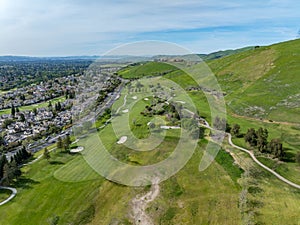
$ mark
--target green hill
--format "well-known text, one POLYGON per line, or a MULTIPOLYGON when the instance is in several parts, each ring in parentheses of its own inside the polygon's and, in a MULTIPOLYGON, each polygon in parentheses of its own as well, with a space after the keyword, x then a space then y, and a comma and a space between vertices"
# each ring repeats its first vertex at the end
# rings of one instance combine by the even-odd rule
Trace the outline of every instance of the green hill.
POLYGON ((299 70, 300 72, 300 66, 299 62, 300 58, 299 50, 300 46, 300 40, 295 40, 266 47, 262 47, 215 60, 209 62, 209 66, 217 76, 222 88, 227 94, 226 98, 228 106, 234 113, 251 117, 267 119, 277 121, 300 122, 300 93, 299 89, 300 79, 299 70))
POLYGON ((144 62, 142 63, 135 63, 128 66, 118 72, 118 75, 124 78, 128 79, 145 77, 150 76, 157 76, 164 75, 171 72, 178 70, 178 69, 171 65, 165 63, 157 62, 144 62))
MULTIPOLYGON (((214 162, 204 172, 199 172, 199 162, 210 139, 209 131, 205 130, 206 139, 199 140, 195 152, 183 169, 169 179, 161 183, 158 196, 146 206, 145 212, 155 224, 299 224, 300 192, 284 183, 255 164, 249 155, 231 147, 225 141, 214 162)), ((131 188, 106 180, 95 172, 86 162, 84 157, 79 154, 73 155, 59 151, 52 151, 49 162, 43 158, 35 163, 22 168, 23 176, 12 185, 18 189, 18 194, 13 200, 0 208, 1 215, 0 224, 16 225, 23 224, 134 224, 133 213, 133 199, 148 193, 152 187, 131 188)), ((294 155, 299 149, 299 128, 286 122, 299 122, 300 116, 300 95, 299 90, 300 78, 297 73, 300 69, 298 63, 300 54, 296 53, 300 46, 300 39, 266 47, 252 48, 226 56, 208 61, 208 64, 216 75, 223 90, 226 94, 226 102, 229 112, 227 117, 229 124, 238 123, 243 133, 250 127, 264 127, 268 129, 270 138, 281 137, 288 153, 294 155), (285 122, 281 124, 260 121, 259 118, 285 122), (234 114, 239 114, 250 118, 236 118, 234 114)), ((97 151, 99 139, 113 156, 123 162, 133 165, 150 165, 161 161, 169 156, 178 142, 178 131, 170 129, 166 132, 166 136, 161 144, 151 151, 134 151, 124 145, 117 144, 118 138, 111 123, 92 136, 92 141, 80 140, 77 144, 90 152, 97 151)), ((129 125, 136 138, 149 136, 149 122, 154 121, 153 116, 141 114, 153 104, 151 97, 134 102, 139 93, 136 88, 124 88, 115 105, 128 109, 131 103, 135 106, 128 111, 120 111, 117 116, 121 122, 128 114, 129 125)), ((117 73, 124 78, 131 79, 163 75, 185 88, 196 84, 180 70, 168 64, 157 62, 144 62, 129 65, 117 73)), ((261 157, 265 164, 271 167, 286 178, 299 183, 299 165, 294 162, 283 162, 261 157)), ((210 123, 210 110, 205 97, 201 91, 190 90, 186 91, 195 104, 201 116, 206 116, 210 123)), ((173 89, 174 100, 185 100, 179 90, 173 89)), ((235 138, 234 143, 248 148, 242 139, 235 138)), ((7 198, 7 193, 0 193, 0 200, 7 198)), ((138 144, 144 148, 150 141, 138 144)), ((160 77, 146 79, 152 81, 160 77)), ((133 86, 140 82, 132 81, 133 86)), ((97 160, 102 163, 104 157, 97 160)), ((157 135, 162 131, 156 129, 157 135)), ((188 102, 181 103, 186 106, 188 102)))

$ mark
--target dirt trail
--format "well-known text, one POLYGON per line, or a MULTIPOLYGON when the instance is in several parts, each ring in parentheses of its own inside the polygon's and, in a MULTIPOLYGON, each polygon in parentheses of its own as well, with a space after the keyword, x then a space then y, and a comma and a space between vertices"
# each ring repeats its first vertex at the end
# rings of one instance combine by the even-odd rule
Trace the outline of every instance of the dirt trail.
POLYGON ((291 126, 297 126, 300 124, 298 123, 287 122, 279 121, 275 121, 266 119, 262 119, 256 118, 240 115, 233 113, 231 113, 232 116, 237 118, 241 118, 253 121, 268 123, 273 124, 279 124, 291 126))
POLYGON ((148 203, 149 203, 155 200, 155 198, 159 195, 160 189, 159 184, 159 180, 157 177, 152 183, 151 190, 147 193, 144 195, 137 195, 132 201, 132 210, 133 214, 132 215, 134 222, 134 224, 139 225, 154 225, 151 218, 146 214, 146 210, 148 203))

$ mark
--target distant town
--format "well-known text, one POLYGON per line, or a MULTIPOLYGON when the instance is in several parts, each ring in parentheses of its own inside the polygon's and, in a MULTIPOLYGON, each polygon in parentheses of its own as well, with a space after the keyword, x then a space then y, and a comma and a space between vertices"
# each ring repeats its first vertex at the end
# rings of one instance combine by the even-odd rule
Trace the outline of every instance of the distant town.
MULTIPOLYGON (((2 85, 0 93, 0 152, 5 153, 9 156, 14 155, 20 148, 25 148, 29 151, 35 152, 57 141, 57 138, 69 133, 73 122, 73 116, 78 112, 82 113, 82 109, 88 103, 87 98, 93 98, 93 106, 88 110, 95 110, 100 115, 106 108, 101 106, 121 83, 120 79, 113 75, 118 68, 110 67, 102 68, 100 67, 86 68, 90 61, 67 61, 61 60, 54 63, 50 61, 45 62, 41 67, 41 62, 31 63, 31 67, 38 66, 36 68, 28 70, 30 74, 20 75, 15 74, 9 79, 7 69, 1 78, 2 82, 10 80, 9 87, 15 87, 24 77, 28 77, 32 78, 32 83, 27 86, 6 90, 8 85, 2 85), (56 76, 45 76, 42 81, 38 75, 49 73, 47 71, 53 71, 55 67, 56 76), (89 96, 82 93, 89 93, 89 96), (85 68, 87 72, 82 72, 85 68)), ((10 71, 21 72, 27 64, 21 63, 17 64, 10 62, 0 62, 0 71, 4 71, 4 68, 9 68, 10 71)))

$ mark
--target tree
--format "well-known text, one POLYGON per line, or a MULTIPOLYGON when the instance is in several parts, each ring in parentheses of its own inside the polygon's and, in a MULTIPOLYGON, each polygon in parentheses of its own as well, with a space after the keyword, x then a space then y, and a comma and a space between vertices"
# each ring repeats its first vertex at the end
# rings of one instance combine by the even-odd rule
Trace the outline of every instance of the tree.
POLYGON ((70 137, 71 136, 67 135, 63 142, 63 147, 65 151, 69 149, 71 142, 70 137))
POLYGON ((63 144, 62 139, 60 136, 57 141, 57 147, 58 149, 62 149, 63 148, 63 144))
POLYGON ((15 117, 16 109, 15 111, 15 107, 12 103, 11 110, 11 114, 14 118, 15 117))
POLYGON ((10 163, 9 168, 10 166, 10 173, 12 178, 19 178, 17 177, 21 176, 21 171, 19 167, 18 168, 18 163, 14 160, 10 163))
POLYGON ((8 162, 4 164, 3 169, 3 182, 6 186, 7 185, 12 181, 13 177, 11 172, 10 169, 8 162))
POLYGON ((24 160, 28 159, 32 156, 31 153, 26 150, 25 146, 24 145, 23 147, 20 151, 23 161, 24 160))
POLYGON ((10 184, 13 180, 15 178, 19 177, 21 174, 21 172, 15 160, 11 160, 13 161, 10 163, 6 162, 3 167, 3 183, 6 185, 10 184))
POLYGON ((230 132, 233 136, 238 137, 240 134, 240 125, 236 124, 234 124, 233 127, 232 127, 230 132))
POLYGON ((60 111, 62 110, 62 107, 60 102, 59 102, 55 104, 55 110, 59 112, 60 111))
POLYGON ((50 158, 50 154, 47 147, 44 149, 43 157, 44 157, 48 162, 50 158))
POLYGON ((250 146, 255 147, 257 144, 257 135, 254 128, 250 128, 250 130, 249 128, 244 138, 245 142, 250 144, 250 146))
POLYGON ((283 158, 285 153, 284 154, 283 146, 280 140, 278 139, 272 139, 268 146, 269 147, 269 151, 276 157, 280 159, 282 159, 283 158))
POLYGON ((267 141, 268 135, 268 131, 267 129, 259 128, 257 132, 256 131, 257 139, 257 146, 259 151, 261 152, 265 152, 267 149, 268 142, 267 141))
POLYGON ((0 146, 5 144, 5 141, 2 135, 0 133, 0 146))
POLYGON ((32 111, 34 114, 35 115, 37 115, 37 109, 35 107, 32 111))
POLYGON ((25 118, 24 114, 22 112, 20 115, 20 120, 21 122, 25 122, 26 119, 25 118))
POLYGON ((6 156, 3 154, 2 155, 0 158, 0 181, 3 177, 4 165, 8 163, 6 156))

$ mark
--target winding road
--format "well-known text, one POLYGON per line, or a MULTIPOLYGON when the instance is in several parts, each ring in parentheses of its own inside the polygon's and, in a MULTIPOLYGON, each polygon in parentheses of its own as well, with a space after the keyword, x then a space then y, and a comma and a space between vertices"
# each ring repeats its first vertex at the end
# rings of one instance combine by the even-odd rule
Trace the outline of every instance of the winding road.
MULTIPOLYGON (((258 160, 253 153, 249 150, 236 145, 232 142, 232 136, 230 133, 226 133, 226 134, 228 137, 228 143, 233 147, 248 154, 252 158, 254 162, 264 169, 271 173, 275 176, 280 180, 285 183, 291 186, 300 190, 300 185, 296 184, 280 175, 276 172, 265 165, 258 160)), ((209 126, 207 122, 206 121, 206 125, 201 124, 201 126, 202 126, 211 130, 215 130, 215 129, 209 126)))
POLYGON ((295 188, 300 189, 300 185, 294 183, 280 175, 273 170, 261 163, 255 156, 252 152, 244 148, 240 147, 236 145, 232 142, 232 138, 231 134, 227 133, 228 137, 229 144, 233 147, 238 149, 249 154, 250 156, 254 161, 257 164, 261 167, 268 171, 274 175, 280 180, 291 186, 295 188))

